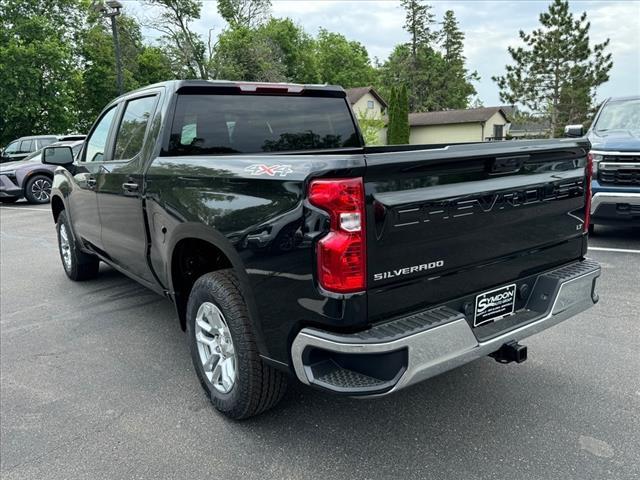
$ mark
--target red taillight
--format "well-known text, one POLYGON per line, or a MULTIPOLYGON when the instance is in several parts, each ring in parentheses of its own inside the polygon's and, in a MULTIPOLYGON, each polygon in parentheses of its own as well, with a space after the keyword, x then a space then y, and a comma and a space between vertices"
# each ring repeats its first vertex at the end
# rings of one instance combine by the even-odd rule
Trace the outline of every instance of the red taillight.
POLYGON ((339 293, 351 293, 366 290, 366 247, 364 213, 364 190, 362 178, 351 179, 325 179, 312 181, 309 188, 309 203, 327 212, 330 217, 330 232, 317 242, 317 253, 318 279, 321 287, 328 291, 339 293))
POLYGON ((588 232, 589 228, 590 220, 591 194, 592 171, 593 167, 593 157, 590 152, 587 157, 587 163, 585 173, 585 193, 586 197, 585 216, 583 227, 584 232, 588 232))

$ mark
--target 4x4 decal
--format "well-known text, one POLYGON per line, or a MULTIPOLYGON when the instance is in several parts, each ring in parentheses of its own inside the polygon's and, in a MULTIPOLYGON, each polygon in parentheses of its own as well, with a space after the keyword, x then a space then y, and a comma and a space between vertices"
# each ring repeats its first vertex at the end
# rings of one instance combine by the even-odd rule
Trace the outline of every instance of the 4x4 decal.
POLYGON ((291 165, 283 165, 277 164, 273 165, 259 164, 252 164, 245 168, 245 171, 249 172, 252 175, 257 176, 266 175, 271 177, 276 176, 284 177, 293 172, 291 165))

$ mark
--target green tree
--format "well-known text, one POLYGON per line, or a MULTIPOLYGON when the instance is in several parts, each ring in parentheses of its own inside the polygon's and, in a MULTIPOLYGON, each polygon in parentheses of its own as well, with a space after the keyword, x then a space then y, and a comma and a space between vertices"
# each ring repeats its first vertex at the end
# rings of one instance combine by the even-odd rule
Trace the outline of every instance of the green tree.
POLYGON ((385 125, 384 120, 369 113, 369 110, 359 111, 357 116, 358 124, 366 145, 380 145, 380 133, 385 125))
MULTIPOLYGON (((110 23, 103 18, 92 15, 86 28, 78 37, 78 44, 84 68, 81 73, 82 83, 81 94, 78 101, 83 113, 79 121, 79 126, 83 129, 89 128, 93 120, 112 99, 118 96, 116 83, 115 58, 113 40, 110 23)), ((143 48, 140 26, 134 18, 126 15, 120 15, 118 19, 117 26, 119 34, 124 86, 125 92, 146 84, 146 79, 140 79, 139 62, 139 56, 143 48)))
POLYGON ((321 28, 315 42, 315 55, 321 83, 340 85, 347 88, 370 85, 376 76, 366 49, 361 43, 349 40, 341 34, 332 32, 321 28))
POLYGON ((436 110, 448 108, 446 98, 447 93, 446 80, 443 76, 446 68, 441 54, 431 48, 419 48, 417 52, 417 63, 413 61, 410 44, 396 45, 386 62, 378 69, 378 75, 380 90, 383 96, 389 95, 391 88, 398 85, 406 85, 408 89, 410 111, 415 112, 436 110))
POLYGON ((409 112, 408 93, 406 85, 402 84, 397 95, 398 109, 398 143, 403 144, 408 144, 410 137, 410 128, 408 118, 409 112))
POLYGON ((388 120, 387 125, 387 145, 394 145, 398 136, 397 132, 398 130, 398 111, 397 100, 398 96, 397 91, 397 87, 393 86, 389 91, 386 97, 388 100, 388 105, 387 116, 388 120))
POLYGON ((478 78, 475 72, 469 73, 465 66, 465 59, 463 55, 463 34, 458 27, 457 21, 452 11, 445 13, 442 32, 434 31, 435 19, 428 6, 417 0, 406 0, 402 3, 406 13, 405 29, 410 35, 410 42, 396 46, 386 62, 379 69, 379 85, 383 94, 388 94, 390 88, 395 85, 404 84, 408 89, 410 111, 415 112, 459 108, 467 108, 470 97, 476 92, 471 82, 478 78), (440 43, 442 52, 438 50, 440 43))
POLYGON ((266 21, 270 17, 271 0, 218 0, 217 7, 220 14, 232 28, 240 27, 253 28, 257 27, 266 21))
POLYGON ((163 81, 174 79, 174 74, 171 67, 171 62, 169 58, 162 49, 156 46, 143 46, 137 58, 138 64, 138 70, 136 78, 140 85, 146 85, 163 81))
POLYGON ((445 13, 442 24, 442 29, 439 35, 440 37, 445 61, 449 63, 456 63, 461 61, 464 63, 465 58, 463 53, 464 43, 464 33, 459 28, 455 13, 451 10, 447 10, 445 13))
POLYGON ((283 53, 276 43, 267 37, 259 30, 239 26, 232 29, 228 29, 221 33, 215 47, 212 62, 212 73, 215 78, 234 80, 272 82, 286 81, 286 67, 283 53))
POLYGON ((192 23, 200 18, 202 6, 202 0, 147 0, 148 5, 159 7, 159 13, 148 26, 157 30, 162 34, 161 40, 165 51, 172 64, 172 69, 178 78, 200 78, 205 79, 209 78, 209 67, 212 48, 208 49, 201 37, 191 29, 192 23))
POLYGON ((501 100, 513 104, 521 104, 534 111, 548 114, 551 127, 551 135, 560 135, 563 123, 584 122, 591 111, 596 88, 609 79, 609 72, 613 65, 611 54, 604 52, 610 40, 592 46, 589 37, 590 24, 587 20, 586 11, 576 19, 570 11, 568 1, 564 0, 555 0, 539 18, 541 27, 530 33, 519 32, 521 40, 525 43, 525 47, 509 47, 509 51, 514 63, 506 66, 506 75, 492 78, 499 85, 501 100))
POLYGON ((280 19, 272 18, 258 28, 258 33, 279 49, 279 59, 284 63, 284 75, 288 81, 303 83, 318 83, 320 80, 317 63, 314 53, 314 39, 289 18, 280 19))
POLYGON ((74 129, 78 118, 76 102, 80 77, 75 39, 82 24, 83 14, 79 3, 73 0, 53 0, 46 2, 3 0, 0 4, 0 16, 2 23, 0 30, 0 123, 0 145, 21 135, 51 133, 63 133, 74 129))
POLYGON ((405 12, 405 20, 404 29, 411 35, 411 56, 416 65, 418 61, 418 50, 431 45, 437 37, 437 33, 432 29, 435 24, 435 16, 430 5, 426 4, 419 0, 402 0, 401 5, 405 12))
POLYGON ((399 87, 393 87, 391 90, 388 117, 387 142, 389 145, 408 144, 410 131, 408 120, 409 106, 407 89, 404 84, 399 87))
POLYGON ((444 64, 443 86, 446 90, 446 102, 447 108, 454 109, 463 109, 468 107, 470 97, 476 94, 475 88, 471 82, 479 80, 479 76, 476 71, 469 73, 465 65, 466 59, 463 52, 464 48, 464 33, 460 30, 455 14, 452 10, 446 10, 442 24, 442 29, 439 34, 444 64))

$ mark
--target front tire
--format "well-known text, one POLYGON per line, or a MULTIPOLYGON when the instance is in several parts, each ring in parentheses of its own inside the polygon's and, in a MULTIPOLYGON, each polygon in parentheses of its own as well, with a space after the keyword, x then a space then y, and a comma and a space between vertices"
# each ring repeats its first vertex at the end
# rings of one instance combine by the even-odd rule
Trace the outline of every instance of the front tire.
POLYGON ((42 175, 36 175, 29 179, 25 187, 24 195, 27 201, 32 204, 44 204, 50 202, 52 182, 48 176, 42 175))
POLYGON ((65 273, 71 280, 80 281, 95 278, 99 270, 99 258, 81 251, 76 243, 65 211, 62 211, 59 215, 56 226, 57 232, 59 251, 65 273))
POLYGON ((244 419, 261 413, 276 405, 285 393, 287 380, 286 374, 264 363, 259 355, 247 308, 239 286, 238 280, 232 270, 221 270, 203 275, 195 283, 190 294, 187 307, 187 329, 192 359, 199 380, 215 408, 232 419, 244 419))

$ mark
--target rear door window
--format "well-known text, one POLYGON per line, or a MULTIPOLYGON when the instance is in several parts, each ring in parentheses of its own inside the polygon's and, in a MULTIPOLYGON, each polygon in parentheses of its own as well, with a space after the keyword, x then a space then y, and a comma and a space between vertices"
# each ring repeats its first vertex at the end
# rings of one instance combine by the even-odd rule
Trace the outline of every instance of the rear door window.
POLYGON ((33 144, 33 140, 22 140, 20 146, 20 152, 23 153, 29 153, 33 151, 32 144, 33 144))
POLYGON ((132 159, 138 155, 142 149, 144 139, 150 117, 153 113, 156 101, 156 96, 151 96, 131 100, 127 102, 123 116, 117 134, 115 147, 114 160, 127 160, 132 159))
POLYGON ((331 149, 361 146, 345 98, 253 95, 215 95, 197 94, 193 95, 182 95, 178 97, 169 146, 169 155, 188 155, 274 152, 317 149, 331 149))

